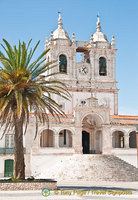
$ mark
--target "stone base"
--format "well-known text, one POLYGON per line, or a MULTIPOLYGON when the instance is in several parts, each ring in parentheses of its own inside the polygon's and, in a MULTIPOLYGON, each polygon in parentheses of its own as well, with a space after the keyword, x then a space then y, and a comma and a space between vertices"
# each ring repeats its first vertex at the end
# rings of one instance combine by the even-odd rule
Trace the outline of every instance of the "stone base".
POLYGON ((21 181, 16 182, 10 181, 0 181, 0 192, 1 190, 5 191, 9 190, 13 191, 18 190, 41 190, 45 188, 48 188, 49 190, 53 190, 57 189, 57 181, 53 181, 47 180, 49 181, 27 181, 29 182, 21 181))

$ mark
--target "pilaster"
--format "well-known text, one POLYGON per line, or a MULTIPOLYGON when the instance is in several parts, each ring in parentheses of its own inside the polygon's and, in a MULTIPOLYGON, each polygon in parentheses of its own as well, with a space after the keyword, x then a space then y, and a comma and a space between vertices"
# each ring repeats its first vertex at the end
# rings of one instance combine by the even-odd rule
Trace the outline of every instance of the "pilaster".
POLYGON ((114 95, 114 114, 117 115, 118 113, 118 92, 115 92, 114 95))
POLYGON ((59 148, 59 134, 55 134, 55 148, 59 148))
POLYGON ((129 147, 129 135, 124 135, 124 147, 128 149, 129 147))
POLYGON ((75 134, 73 136, 73 146, 75 150, 75 153, 80 154, 82 154, 82 128, 78 127, 79 128, 75 128, 75 134))
POLYGON ((102 149, 102 153, 105 154, 109 154, 111 149, 112 149, 112 137, 110 131, 110 127, 106 125, 103 125, 102 130, 102 140, 103 144, 101 145, 103 145, 102 149))

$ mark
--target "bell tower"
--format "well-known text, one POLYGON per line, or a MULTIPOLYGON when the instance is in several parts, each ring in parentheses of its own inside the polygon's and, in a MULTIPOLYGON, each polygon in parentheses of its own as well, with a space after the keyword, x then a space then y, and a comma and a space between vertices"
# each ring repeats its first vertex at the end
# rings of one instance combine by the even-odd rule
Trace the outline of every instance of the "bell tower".
POLYGON ((74 46, 74 42, 71 40, 70 39, 67 32, 63 29, 62 19, 61 17, 61 13, 59 12, 58 24, 58 28, 53 32, 52 30, 51 32, 51 36, 49 40, 47 38, 45 48, 50 50, 47 55, 47 60, 50 61, 57 60, 57 68, 56 66, 53 70, 53 72, 58 72, 56 71, 62 72, 62 75, 60 75, 56 78, 61 79, 66 82, 66 83, 71 81, 69 80, 74 77, 75 66, 76 56, 76 49, 74 46))
POLYGON ((115 69, 115 54, 116 50, 115 45, 115 38, 116 37, 112 36, 111 44, 107 39, 106 35, 101 31, 101 24, 100 19, 101 18, 97 17, 97 22, 96 33, 92 34, 89 41, 77 41, 75 37, 75 33, 72 34, 72 39, 70 39, 67 32, 63 28, 61 13, 59 13, 58 23, 58 27, 55 31, 51 31, 51 35, 50 40, 46 39, 46 44, 45 48, 50 50, 47 55, 47 60, 50 61, 57 60, 57 66, 51 70, 54 70, 51 72, 61 72, 63 73, 54 77, 60 80, 66 84, 72 96, 70 103, 58 97, 57 101, 63 108, 66 114, 70 114, 74 112, 74 109, 77 104, 82 102, 85 103, 87 98, 89 98, 92 96, 98 100, 98 104, 104 107, 110 107, 110 115, 118 114, 118 90, 116 86, 115 69), (77 53, 81 53, 83 59, 79 62, 77 62, 76 57, 77 53))

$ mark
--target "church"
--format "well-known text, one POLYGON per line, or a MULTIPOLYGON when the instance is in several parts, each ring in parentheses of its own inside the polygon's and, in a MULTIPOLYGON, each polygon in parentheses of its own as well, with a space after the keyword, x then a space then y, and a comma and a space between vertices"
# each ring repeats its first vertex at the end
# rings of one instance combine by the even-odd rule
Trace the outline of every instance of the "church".
MULTIPOLYGON (((66 84, 71 96, 70 102, 60 97, 53 95, 53 97, 67 115, 67 118, 61 118, 61 122, 58 122, 49 114, 49 124, 45 125, 39 123, 37 138, 34 140, 35 125, 34 114, 30 113, 31 117, 30 124, 28 127, 27 133, 24 137, 24 147, 26 167, 26 176, 45 177, 47 175, 52 179, 53 174, 46 170, 50 168, 54 171, 61 167, 61 162, 65 167, 64 162, 66 163, 74 156, 80 156, 91 159, 91 156, 100 156, 105 155, 110 156, 114 156, 127 162, 136 167, 136 155, 137 151, 136 136, 136 129, 138 125, 138 116, 134 116, 118 115, 118 91, 116 77, 116 55, 115 38, 113 35, 110 43, 106 36, 101 30, 101 25, 100 18, 97 16, 96 32, 90 36, 90 41, 78 41, 75 36, 74 32, 71 39, 63 27, 61 13, 59 13, 58 23, 58 27, 55 31, 51 31, 51 35, 49 39, 46 38, 45 49, 50 49, 46 56, 47 63, 48 62, 58 59, 56 67, 51 69, 50 73, 59 72, 63 72, 59 75, 55 75, 54 78, 59 80, 66 84), (76 59, 81 55, 81 61, 76 59)), ((14 155, 14 134, 10 132, 6 134, 0 143, 0 177, 8 177, 13 175, 14 155)))

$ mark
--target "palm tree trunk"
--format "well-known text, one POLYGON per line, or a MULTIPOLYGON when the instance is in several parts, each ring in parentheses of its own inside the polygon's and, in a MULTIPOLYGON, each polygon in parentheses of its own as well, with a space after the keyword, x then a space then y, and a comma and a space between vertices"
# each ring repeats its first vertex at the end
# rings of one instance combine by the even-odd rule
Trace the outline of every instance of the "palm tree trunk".
POLYGON ((21 180, 25 179, 25 168, 24 157, 23 140, 23 125, 24 113, 23 111, 19 120, 17 113, 17 109, 15 109, 14 112, 14 118, 15 134, 15 145, 14 162, 14 177, 17 179, 23 179, 21 180))

